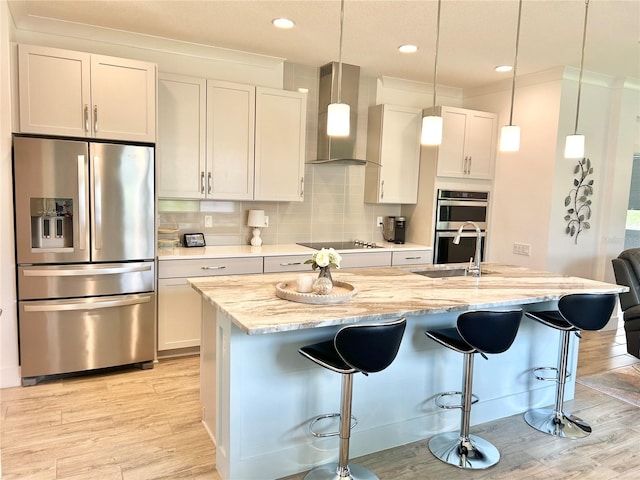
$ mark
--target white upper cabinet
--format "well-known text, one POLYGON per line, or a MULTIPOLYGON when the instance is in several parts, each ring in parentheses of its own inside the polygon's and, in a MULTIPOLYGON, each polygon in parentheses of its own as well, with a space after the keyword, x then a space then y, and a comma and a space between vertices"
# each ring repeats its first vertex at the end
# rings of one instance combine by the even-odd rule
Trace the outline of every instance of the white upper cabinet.
POLYGON ((156 86, 155 65, 150 63, 98 55, 91 55, 91 95, 93 107, 92 120, 94 137, 105 139, 128 140, 144 142, 156 142, 156 86))
POLYGON ((230 200, 252 200, 254 188, 254 146, 255 116, 255 86, 219 81, 207 80, 207 107, 206 172, 204 172, 207 198, 230 200))
POLYGON ((155 65, 151 63, 31 45, 18 45, 18 58, 20 131, 24 133, 59 135, 78 137, 149 142, 155 142, 156 92, 155 65))
POLYGON ((159 77, 158 100, 158 162, 158 194, 160 198, 181 198, 230 200, 303 201, 306 122, 306 95, 301 93, 162 73, 159 77))
POLYGON ((296 92, 257 87, 256 94, 255 192, 254 200, 275 201, 302 201, 304 194, 304 176, 306 104, 306 94, 296 92))
POLYGON ((204 79, 160 73, 158 84, 158 132, 157 151, 158 173, 158 197, 163 198, 205 198, 206 188, 206 83, 204 79))
POLYGON ((443 118, 443 137, 442 144, 437 149, 437 176, 448 177, 484 179, 492 179, 495 157, 497 122, 497 115, 492 113, 445 106, 435 108, 443 118))
POLYGON ((420 153, 420 138, 422 110, 410 107, 389 105, 377 105, 369 108, 367 142, 367 164, 365 168, 365 202, 374 203, 415 204, 417 199, 420 153))

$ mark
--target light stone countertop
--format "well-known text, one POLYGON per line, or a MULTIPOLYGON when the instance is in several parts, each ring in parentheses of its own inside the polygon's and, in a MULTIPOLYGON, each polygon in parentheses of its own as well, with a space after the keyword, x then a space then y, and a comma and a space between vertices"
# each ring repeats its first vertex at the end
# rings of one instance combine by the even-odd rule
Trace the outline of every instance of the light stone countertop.
POLYGON ((368 321, 388 320, 402 316, 414 316, 475 309, 516 306, 559 299, 562 295, 570 293, 614 293, 626 291, 626 287, 575 277, 570 277, 508 265, 487 263, 482 265, 485 272, 481 277, 457 277, 431 278, 413 274, 411 270, 454 268, 461 265, 450 264, 416 268, 398 267, 332 270, 333 279, 353 284, 359 291, 348 303, 332 305, 305 304, 282 299, 276 296, 275 285, 283 281, 295 281, 297 272, 249 275, 192 278, 188 282, 210 303, 226 312, 240 329, 248 334, 263 334, 368 321))
MULTIPOLYGON (((265 257, 272 256, 309 254, 310 257, 317 250, 296 244, 280 244, 276 245, 264 245, 256 247, 249 245, 215 246, 196 247, 188 248, 182 247, 166 249, 158 249, 157 254, 159 261, 168 260, 200 259, 213 258, 221 258, 255 256, 261 256, 265 257)), ((357 253, 376 252, 395 251, 431 249, 431 247, 412 243, 398 244, 383 242, 377 244, 382 248, 338 250, 341 253, 357 253)))

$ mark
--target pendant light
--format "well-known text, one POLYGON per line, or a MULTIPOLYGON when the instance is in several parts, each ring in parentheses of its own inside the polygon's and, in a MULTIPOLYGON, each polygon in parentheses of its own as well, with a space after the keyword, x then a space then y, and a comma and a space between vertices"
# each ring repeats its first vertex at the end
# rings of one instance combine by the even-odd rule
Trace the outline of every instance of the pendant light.
POLYGON ((439 44, 440 22, 441 0, 438 0, 435 55, 434 65, 433 86, 433 110, 431 115, 423 117, 422 121, 421 142, 422 145, 439 145, 442 143, 443 127, 443 117, 436 115, 436 94, 437 76, 438 54, 439 44))
POLYGON ((338 79, 338 94, 337 103, 332 103, 328 105, 327 116, 327 136, 345 137, 350 135, 350 106, 341 102, 342 82, 342 56, 343 34, 344 12, 344 0, 341 0, 340 27, 339 52, 338 79))
POLYGON ((521 18, 522 0, 519 0, 518 17, 514 60, 512 82, 511 103, 510 110, 509 125, 503 126, 501 130, 499 150, 503 152, 512 152, 519 151, 520 145, 520 127, 512 124, 514 103, 515 85, 517 66, 521 18))
POLYGON ((588 10, 589 0, 585 0, 585 9, 581 56, 578 86, 577 102, 574 134, 566 137, 564 158, 579 159, 584 158, 585 148, 585 136, 577 133, 578 125, 582 80, 585 48, 587 25, 588 10))

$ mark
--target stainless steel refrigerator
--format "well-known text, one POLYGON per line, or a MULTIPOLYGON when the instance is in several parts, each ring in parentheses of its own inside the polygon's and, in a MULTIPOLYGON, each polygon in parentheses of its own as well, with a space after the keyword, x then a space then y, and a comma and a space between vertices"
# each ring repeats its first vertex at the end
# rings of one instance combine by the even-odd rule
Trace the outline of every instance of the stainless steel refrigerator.
POLYGON ((145 368, 152 367, 155 354, 155 253, 154 149, 150 146, 92 142, 14 135, 13 142, 15 222, 17 268, 18 312, 22 385, 33 385, 42 376, 139 363, 145 368))

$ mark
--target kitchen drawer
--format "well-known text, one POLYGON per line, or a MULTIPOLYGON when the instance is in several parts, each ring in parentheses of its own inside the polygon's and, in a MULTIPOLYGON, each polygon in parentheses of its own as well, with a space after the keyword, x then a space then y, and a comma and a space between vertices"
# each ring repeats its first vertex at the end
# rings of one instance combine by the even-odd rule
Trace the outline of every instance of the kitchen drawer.
POLYGON ((207 259, 169 260, 159 261, 159 278, 191 277, 245 274, 257 274, 263 272, 263 257, 259 256, 251 257, 213 258, 207 259))
POLYGON ((419 264, 432 264, 432 250, 410 250, 396 251, 392 252, 392 266, 397 266, 419 264))
POLYGON ((303 255, 289 255, 264 257, 264 273, 271 273, 295 271, 311 271, 311 264, 305 264, 305 261, 311 258, 311 254, 305 254, 303 255))
POLYGON ((341 268, 374 267, 387 267, 391 266, 391 258, 392 252, 379 252, 370 250, 365 253, 339 253, 342 257, 341 268))

